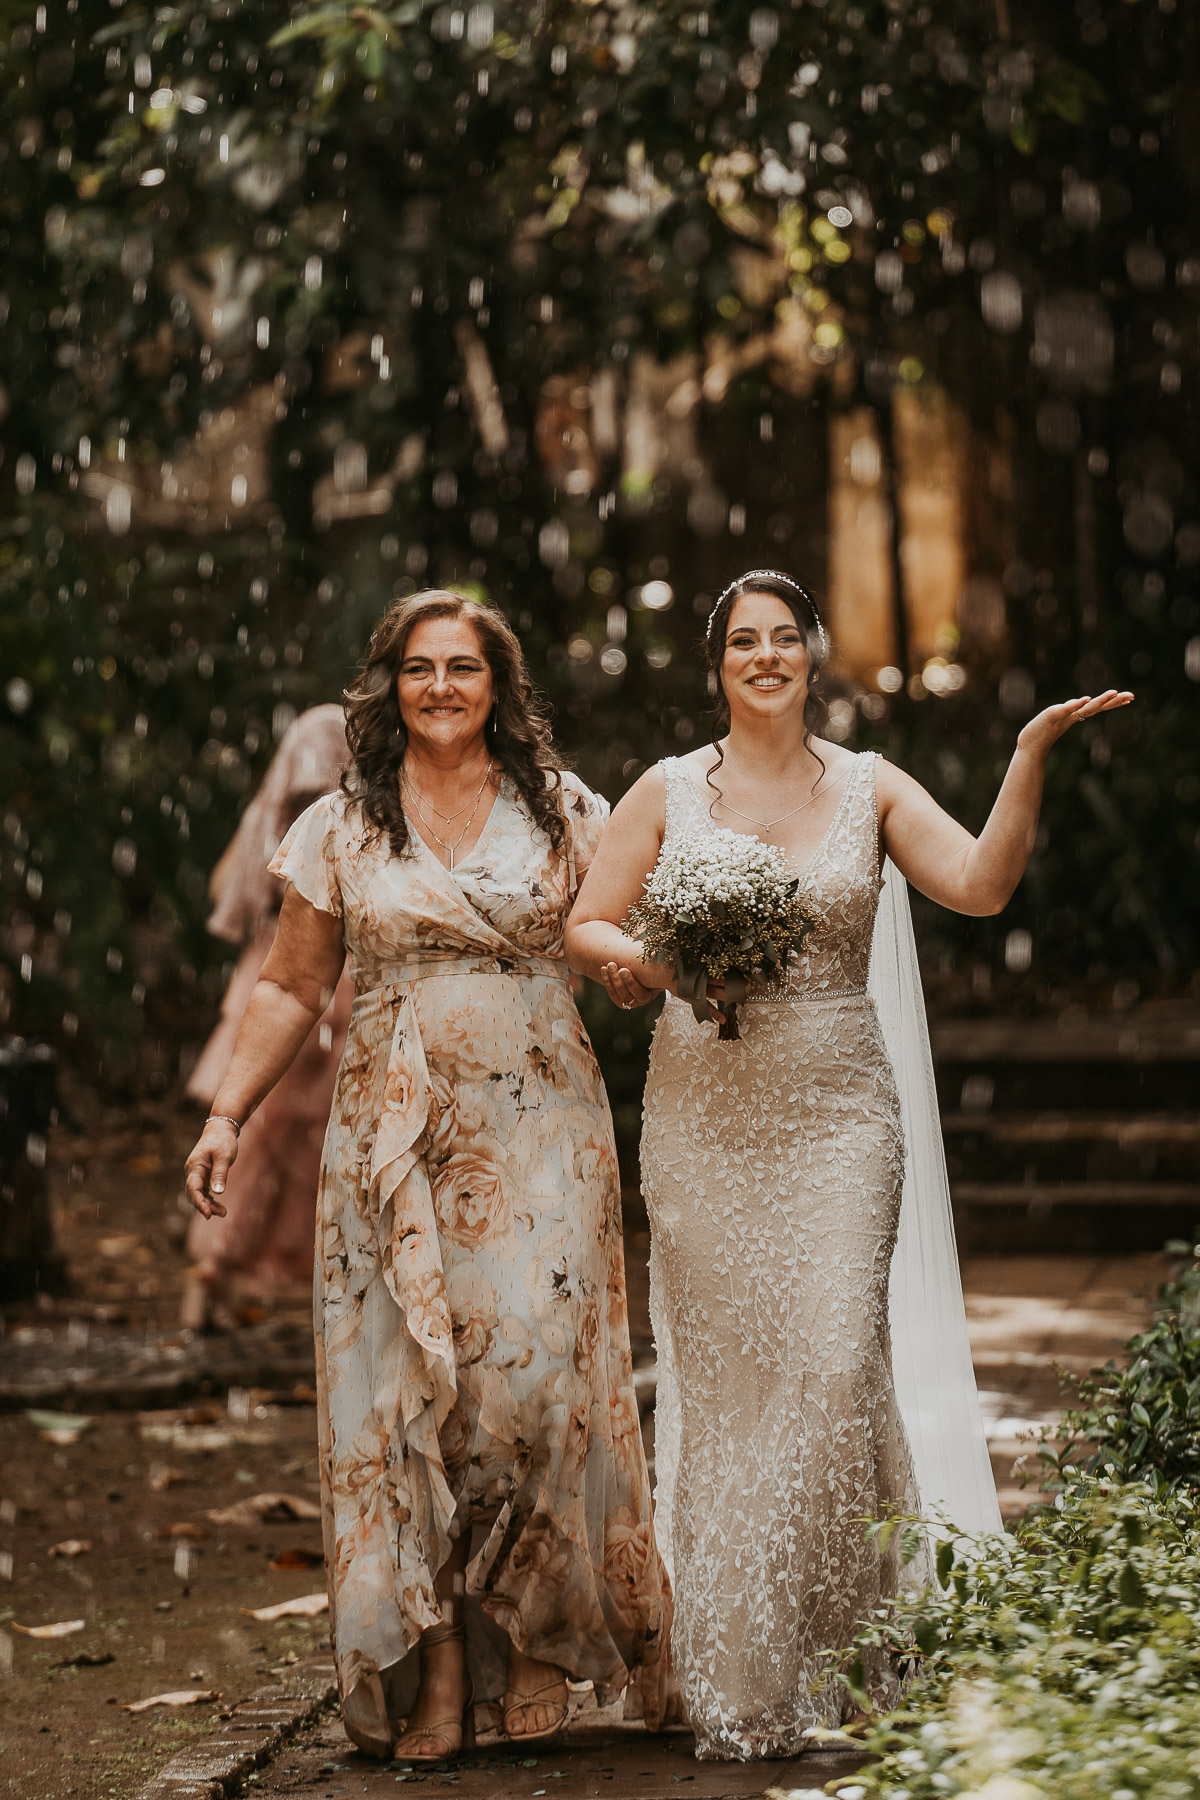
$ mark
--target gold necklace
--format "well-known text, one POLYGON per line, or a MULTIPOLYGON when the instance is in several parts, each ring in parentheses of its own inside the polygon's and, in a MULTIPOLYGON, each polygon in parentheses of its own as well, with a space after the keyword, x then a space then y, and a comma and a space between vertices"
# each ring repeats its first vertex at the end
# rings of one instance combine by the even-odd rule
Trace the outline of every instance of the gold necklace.
POLYGON ((455 853, 470 829, 485 789, 494 770, 490 758, 484 777, 471 805, 469 814, 462 830, 454 841, 445 840, 424 815, 423 808, 426 805, 446 822, 459 815, 455 813, 449 815, 441 814, 415 787, 402 767, 401 772, 402 778, 416 801, 418 812, 426 829, 440 848, 449 853, 449 870, 453 872, 455 853))

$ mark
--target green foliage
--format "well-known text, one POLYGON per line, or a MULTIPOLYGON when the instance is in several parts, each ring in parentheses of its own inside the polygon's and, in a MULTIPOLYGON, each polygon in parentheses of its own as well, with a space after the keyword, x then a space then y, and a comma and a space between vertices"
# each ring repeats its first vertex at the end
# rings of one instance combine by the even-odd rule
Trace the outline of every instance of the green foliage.
POLYGON ((876 1800, 933 1800, 961 1794, 1000 1800, 1175 1800, 1200 1794, 1200 1511, 1194 1491, 1159 1492, 1153 1485, 1080 1475, 1054 1503, 1022 1519, 1011 1538, 994 1538, 974 1547, 969 1558, 940 1547, 937 1585, 928 1593, 899 1602, 856 1641, 859 1656, 882 1649, 917 1665, 917 1678, 903 1706, 867 1730, 865 1746, 880 1758, 848 1782, 833 1782, 826 1791, 876 1800))
POLYGON ((1172 1489, 1200 1489, 1200 1263, 1194 1257, 1190 1265, 1160 1289, 1157 1317, 1149 1330, 1127 1341, 1123 1366, 1112 1360, 1082 1382, 1078 1404, 1067 1409, 1055 1430, 1044 1432, 1038 1453, 1050 1477, 1069 1483, 1077 1469, 1094 1472, 1117 1482, 1145 1482, 1161 1495, 1172 1489))
POLYGON ((972 663, 967 690, 934 700, 849 693, 848 742, 883 747, 977 826, 1019 723, 1034 704, 1119 676, 1139 689, 1137 713, 1055 753, 1042 842, 1023 892, 1003 921, 925 920, 926 944, 997 959, 1007 929, 1032 923, 1038 965, 1139 967, 1149 956, 1170 982, 1195 964, 1197 937, 1188 898, 1200 812, 1200 770, 1183 657, 1196 632, 1195 327, 1194 155, 1175 123, 1191 55, 1183 14, 1101 0, 1091 9, 1005 7, 1002 39, 993 4, 755 6, 522 4, 299 7, 286 0, 87 0, 42 11, 0 0, 0 80, 6 135, 0 205, 6 680, 21 683, 0 710, 10 832, 0 857, 4 965, 12 971, 18 1026, 42 1028, 65 1005, 111 1045, 130 1047, 143 1016, 219 967, 202 934, 202 881, 268 751, 274 708, 333 697, 391 595, 431 580, 469 584, 512 616, 581 773, 613 799, 644 766, 705 730, 706 691, 694 640, 711 594, 743 566, 784 561, 819 583, 824 553, 825 411, 938 379, 1008 454, 1017 488, 1010 521, 976 530, 975 564, 1005 583, 1008 645, 972 663), (262 417, 265 485, 244 504, 215 492, 186 516, 158 508, 162 462, 179 476, 195 437, 262 417), (603 395, 630 398, 645 368, 683 357, 676 392, 645 404, 685 448, 647 456, 601 425, 603 395), (1098 303, 1086 370, 1058 351, 1051 303, 1081 292, 1098 303), (984 323, 981 286, 993 269, 1015 275, 1022 301, 1002 331, 984 323), (122 536, 121 504, 100 515, 113 483, 134 493, 132 530, 122 536), (115 875, 113 851, 131 836, 139 849, 135 876, 115 875), (78 754, 43 763, 74 732, 78 754))

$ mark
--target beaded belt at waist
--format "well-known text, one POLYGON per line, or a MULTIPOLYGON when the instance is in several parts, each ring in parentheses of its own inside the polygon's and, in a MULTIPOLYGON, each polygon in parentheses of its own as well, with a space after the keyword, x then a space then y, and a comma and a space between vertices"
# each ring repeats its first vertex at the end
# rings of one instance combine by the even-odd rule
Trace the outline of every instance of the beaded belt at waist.
POLYGON ((811 1003, 866 996, 868 990, 865 985, 834 988, 798 988, 762 989, 749 992, 743 1004, 757 1003, 790 1004, 811 1003))

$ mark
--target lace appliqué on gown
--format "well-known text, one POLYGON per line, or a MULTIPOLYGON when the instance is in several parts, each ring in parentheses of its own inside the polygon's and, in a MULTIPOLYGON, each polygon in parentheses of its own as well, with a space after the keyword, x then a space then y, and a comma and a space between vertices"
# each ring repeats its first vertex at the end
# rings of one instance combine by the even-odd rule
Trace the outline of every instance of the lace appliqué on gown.
MULTIPOLYGON (((652 1232, 651 1313, 659 1350, 656 1530, 676 1588, 672 1657, 700 1758, 747 1758, 796 1753, 809 1726, 837 1724, 851 1709, 845 1690, 828 1679, 830 1660, 883 1598, 927 1574, 924 1563, 903 1570, 896 1543, 883 1558, 864 1537, 863 1521, 896 1504, 917 1510, 916 1486, 889 1365, 888 1277, 899 1217, 904 1157, 897 1092, 866 983, 880 879, 873 756, 864 755, 851 772, 824 840, 802 874, 802 892, 820 920, 782 998, 747 1001, 738 1011, 742 1041, 726 1044, 683 1003, 669 997, 655 1034, 645 1106, 641 1169, 652 1232)), ((667 832, 712 825, 703 794, 676 759, 666 761, 667 832)), ((894 1703, 900 1689, 881 1657, 866 1669, 867 1686, 880 1704, 894 1703)))

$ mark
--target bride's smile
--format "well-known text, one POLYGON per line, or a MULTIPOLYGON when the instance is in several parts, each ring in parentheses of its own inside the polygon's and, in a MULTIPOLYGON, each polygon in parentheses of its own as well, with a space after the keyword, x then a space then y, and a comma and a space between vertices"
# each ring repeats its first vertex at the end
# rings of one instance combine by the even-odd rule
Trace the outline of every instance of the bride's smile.
POLYGON ((735 628, 729 632, 720 674, 727 695, 735 707, 743 694, 755 710, 762 698, 786 695, 789 709, 798 702, 802 707, 808 691, 811 663, 805 639, 789 609, 771 594, 749 594, 738 602, 735 628))

